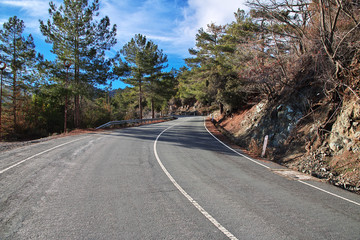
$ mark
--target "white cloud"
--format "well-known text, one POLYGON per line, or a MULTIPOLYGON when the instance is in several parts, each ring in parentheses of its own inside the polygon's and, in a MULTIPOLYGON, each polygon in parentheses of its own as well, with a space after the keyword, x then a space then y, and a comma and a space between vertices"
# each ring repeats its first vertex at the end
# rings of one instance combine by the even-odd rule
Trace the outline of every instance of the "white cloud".
POLYGON ((234 12, 236 12, 238 8, 246 10, 245 0, 188 0, 186 5, 179 9, 182 15, 181 19, 176 19, 176 25, 170 34, 173 41, 172 43, 167 43, 172 45, 172 53, 176 53, 184 57, 188 57, 188 48, 194 47, 195 41, 195 35, 201 27, 206 29, 207 25, 213 23, 220 25, 231 23, 234 19, 234 12))
MULTIPOLYGON (((49 1, 47 0, 1 0, 0 3, 6 6, 11 7, 17 7, 21 9, 21 11, 22 11, 26 12, 27 16, 40 17, 45 15, 43 14, 47 14, 49 6, 49 1)), ((58 1, 54 1, 55 3, 58 1)))
POLYGON ((220 24, 218 25, 229 23, 234 20, 234 12, 236 12, 238 8, 242 9, 246 8, 244 4, 246 2, 243 0, 207 0, 205 5, 203 0, 189 0, 189 8, 194 10, 195 14, 196 24, 202 27, 206 27, 207 24, 211 23, 220 24))
POLYGON ((173 16, 170 15, 172 10, 174 10, 170 5, 168 0, 152 0, 132 1, 124 0, 126 1, 104 0, 100 11, 102 15, 108 15, 112 23, 118 25, 118 37, 122 39, 127 38, 127 41, 137 33, 140 33, 146 35, 159 35, 160 32, 169 31, 169 27, 173 22, 173 16))
POLYGON ((124 0, 120 1, 114 0, 101 0, 102 6, 100 10, 101 14, 109 16, 112 24, 117 24, 118 28, 118 48, 120 48, 136 34, 140 33, 147 36, 147 38, 154 41, 168 54, 173 54, 182 57, 188 57, 188 49, 194 46, 196 33, 202 27, 206 29, 207 24, 213 23, 218 24, 226 24, 234 21, 234 13, 238 8, 247 9, 244 4, 246 0, 185 0, 124 0))
POLYGON ((112 23, 117 25, 118 32, 117 36, 118 42, 117 48, 119 49, 131 39, 134 35, 139 33, 145 35, 148 39, 157 43, 161 49, 163 49, 166 54, 174 53, 178 54, 185 49, 186 53, 188 47, 180 49, 178 44, 181 33, 177 31, 178 25, 177 18, 182 18, 182 13, 177 8, 179 5, 177 0, 147 0, 131 1, 127 0, 123 1, 109 0, 105 0, 101 2, 101 7, 100 12, 103 16, 108 15, 112 23))
MULTIPOLYGON (((2 17, 7 17, 6 22, 10 16, 11 17, 15 15, 20 19, 24 20, 26 28, 25 31, 34 34, 40 35, 39 24, 39 18, 44 20, 48 18, 49 0, 0 0, 0 4, 4 6, 10 11, 5 12, 7 13, 2 12, 2 17)), ((54 3, 58 5, 58 0, 55 0, 54 3)))
POLYGON ((0 26, 2 26, 6 21, 7 23, 8 19, 2 18, 0 18, 0 26))
POLYGON ((184 21, 180 25, 185 35, 190 35, 194 37, 197 32, 201 27, 206 29, 207 25, 213 23, 218 25, 222 25, 230 23, 234 20, 234 12, 236 12, 238 8, 243 9, 248 9, 245 5, 245 0, 207 0, 205 4, 203 0, 188 0, 188 7, 183 9, 184 15, 184 21))
POLYGON ((146 35, 147 38, 151 40, 155 40, 165 42, 172 42, 176 41, 176 38, 174 37, 168 36, 164 36, 150 35, 146 35))

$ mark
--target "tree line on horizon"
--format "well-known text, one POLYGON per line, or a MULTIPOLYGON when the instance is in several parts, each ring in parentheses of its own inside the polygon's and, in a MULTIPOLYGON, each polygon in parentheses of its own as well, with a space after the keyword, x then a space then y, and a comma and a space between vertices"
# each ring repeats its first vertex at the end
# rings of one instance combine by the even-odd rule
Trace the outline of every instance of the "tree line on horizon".
MULTIPOLYGON (((15 16, 9 19, 0 31, 0 61, 7 63, 9 71, 3 71, 4 91, 2 95, 1 128, 3 136, 29 135, 46 135, 50 133, 67 131, 66 129, 94 127, 110 120, 141 118, 145 114, 154 117, 156 113, 167 112, 169 105, 192 105, 198 103, 211 109, 218 109, 222 112, 233 112, 264 99, 275 101, 285 94, 290 94, 304 87, 315 88, 314 93, 329 102, 342 103, 345 96, 350 95, 359 99, 360 83, 359 75, 360 63, 360 4, 353 0, 248 0, 250 11, 236 10, 234 22, 223 25, 209 24, 207 29, 198 29, 195 46, 189 50, 191 57, 185 59, 186 65, 178 70, 164 71, 167 67, 167 57, 157 45, 140 34, 135 35, 112 59, 105 55, 116 43, 116 25, 111 25, 108 16, 98 20, 99 10, 99 0, 87 1, 64 0, 59 7, 50 1, 49 16, 47 22, 40 21, 40 30, 46 38, 46 42, 52 44, 52 52, 57 57, 53 62, 36 53, 32 36, 23 37, 24 23, 15 16), (110 82, 115 79, 120 79, 130 86, 124 89, 112 90, 110 82), (95 86, 106 86, 102 90, 95 86)), ((311 110, 316 103, 309 103, 307 108, 311 110)))

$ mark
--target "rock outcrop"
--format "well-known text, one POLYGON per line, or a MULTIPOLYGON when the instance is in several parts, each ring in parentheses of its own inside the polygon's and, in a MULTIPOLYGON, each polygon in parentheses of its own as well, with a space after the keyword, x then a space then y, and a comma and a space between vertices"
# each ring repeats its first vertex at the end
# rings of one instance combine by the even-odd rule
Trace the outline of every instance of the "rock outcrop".
POLYGON ((221 116, 216 117, 220 126, 240 145, 257 154, 262 145, 264 138, 268 134, 269 142, 266 157, 292 168, 326 180, 336 185, 360 193, 360 101, 354 96, 346 96, 341 103, 328 102, 317 99, 316 103, 312 106, 304 102, 306 98, 302 99, 295 95, 278 102, 262 101, 248 109, 227 117, 221 116))

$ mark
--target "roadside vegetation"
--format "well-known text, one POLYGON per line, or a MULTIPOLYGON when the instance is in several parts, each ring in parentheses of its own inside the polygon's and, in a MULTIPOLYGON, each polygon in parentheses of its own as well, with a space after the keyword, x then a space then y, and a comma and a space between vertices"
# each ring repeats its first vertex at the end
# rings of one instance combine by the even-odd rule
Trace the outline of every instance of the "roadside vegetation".
MULTIPOLYGON (((186 59, 187 66, 181 69, 178 77, 179 85, 178 98, 183 102, 198 101, 205 106, 217 104, 222 115, 225 108, 229 113, 237 111, 263 99, 276 100, 288 93, 295 92, 303 87, 311 87, 316 95, 310 97, 320 99, 325 97, 330 101, 335 101, 339 103, 347 96, 359 99, 359 36, 360 6, 356 1, 340 0, 327 0, 315 1, 299 0, 261 1, 255 0, 248 3, 251 8, 250 14, 239 9, 235 14, 235 20, 231 23, 224 26, 209 24, 207 29, 200 29, 196 37, 196 46, 188 51, 193 57, 186 59)), ((304 107, 309 109, 314 107, 316 99, 304 107)))

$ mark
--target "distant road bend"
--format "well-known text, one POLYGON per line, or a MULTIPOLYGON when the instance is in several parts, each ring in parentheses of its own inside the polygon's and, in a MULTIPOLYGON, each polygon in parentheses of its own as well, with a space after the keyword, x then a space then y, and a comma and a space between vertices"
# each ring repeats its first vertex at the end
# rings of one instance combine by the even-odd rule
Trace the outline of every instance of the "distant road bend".
POLYGON ((254 160, 225 145, 215 138, 205 129, 203 117, 184 117, 174 121, 125 129, 61 138, 6 151, 0 153, 0 239, 277 239, 360 239, 360 196, 293 172, 272 162, 254 160))

